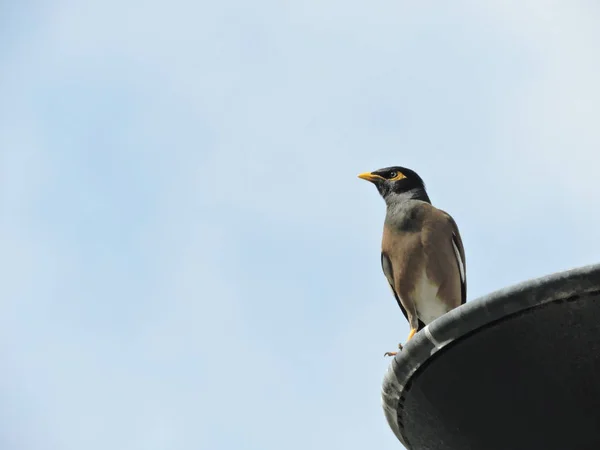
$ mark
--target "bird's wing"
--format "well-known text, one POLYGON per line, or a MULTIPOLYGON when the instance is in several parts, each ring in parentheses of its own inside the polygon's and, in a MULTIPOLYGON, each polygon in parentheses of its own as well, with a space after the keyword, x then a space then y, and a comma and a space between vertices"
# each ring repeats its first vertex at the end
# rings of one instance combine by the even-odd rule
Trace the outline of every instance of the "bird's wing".
POLYGON ((465 253, 461 237, 456 223, 450 215, 446 214, 451 224, 452 228, 452 239, 453 249, 455 253, 456 259, 459 269, 461 280, 461 304, 466 303, 466 292, 467 288, 466 269, 466 262, 465 253))
POLYGON ((455 307, 466 302, 466 268, 463 244, 455 222, 448 214, 432 206, 423 227, 422 234, 423 249, 427 260, 426 265, 427 275, 439 288, 439 297, 450 306, 455 307))
POLYGON ((411 315, 414 322, 410 325, 420 330, 426 325, 418 318, 416 307, 412 294, 415 277, 410 275, 402 280, 402 287, 400 287, 400 280, 398 275, 402 273, 406 275, 411 273, 407 270, 406 265, 415 249, 420 248, 420 242, 417 234, 407 237, 402 235, 395 231, 385 227, 382 245, 381 262, 383 271, 387 279, 396 300, 405 318, 411 323, 411 315), (399 289, 403 290, 404 294, 399 293, 399 289))
POLYGON ((382 268, 390 287, 397 302, 404 316, 408 321, 408 318, 406 310, 403 306, 401 302, 399 297, 394 288, 394 282, 393 267, 390 259, 386 253, 382 251, 381 254, 381 262, 382 268))

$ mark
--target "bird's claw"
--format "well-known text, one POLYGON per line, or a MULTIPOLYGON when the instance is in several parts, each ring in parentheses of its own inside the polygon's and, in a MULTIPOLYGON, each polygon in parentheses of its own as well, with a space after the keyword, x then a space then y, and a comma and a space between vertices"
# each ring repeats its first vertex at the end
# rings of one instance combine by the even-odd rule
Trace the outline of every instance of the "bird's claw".
MULTIPOLYGON (((394 356, 399 352, 386 352, 383 357, 394 356)), ((403 348, 402 344, 399 343, 398 346, 399 350, 403 350, 403 348)))

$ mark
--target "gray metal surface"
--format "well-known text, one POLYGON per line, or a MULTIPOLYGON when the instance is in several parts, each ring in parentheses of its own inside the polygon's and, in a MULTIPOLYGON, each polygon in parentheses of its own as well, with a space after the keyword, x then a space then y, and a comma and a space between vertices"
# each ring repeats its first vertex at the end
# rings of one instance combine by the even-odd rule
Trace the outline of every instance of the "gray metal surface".
POLYGON ((600 449, 600 264, 576 269, 528 281, 469 302, 434 321, 414 336, 392 361, 383 381, 382 400, 385 416, 392 430, 405 447, 411 450, 561 450, 600 449))

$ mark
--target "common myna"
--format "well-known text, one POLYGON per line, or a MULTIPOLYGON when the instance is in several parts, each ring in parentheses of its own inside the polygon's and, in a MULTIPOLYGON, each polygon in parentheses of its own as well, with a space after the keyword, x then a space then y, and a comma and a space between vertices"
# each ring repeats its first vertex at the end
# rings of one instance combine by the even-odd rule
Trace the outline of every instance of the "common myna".
MULTIPOLYGON (((385 201, 387 208, 383 232, 381 258, 382 268, 400 308, 407 319, 411 329, 407 341, 433 320, 464 303, 466 299, 466 266, 464 249, 457 225, 450 215, 432 205, 421 177, 414 171, 403 167, 395 166, 357 175, 362 179, 372 182, 376 187, 385 201)), ((397 352, 387 352, 386 355, 395 355, 397 352)))

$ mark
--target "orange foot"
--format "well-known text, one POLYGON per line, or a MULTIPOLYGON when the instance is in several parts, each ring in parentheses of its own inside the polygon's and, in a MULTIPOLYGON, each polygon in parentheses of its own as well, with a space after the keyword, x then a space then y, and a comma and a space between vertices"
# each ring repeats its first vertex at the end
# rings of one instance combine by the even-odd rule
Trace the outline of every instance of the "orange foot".
MULTIPOLYGON (((415 335, 416 331, 416 329, 411 329, 411 330, 407 339, 407 342, 415 335)), ((384 357, 390 356, 394 356, 399 352, 386 352, 384 355, 384 357)), ((399 349, 402 350, 403 348, 402 344, 398 344, 399 349)))
MULTIPOLYGON (((386 352, 384 355, 384 357, 394 356, 399 352, 386 352)), ((403 348, 402 344, 398 344, 398 347, 401 351, 403 348)))

